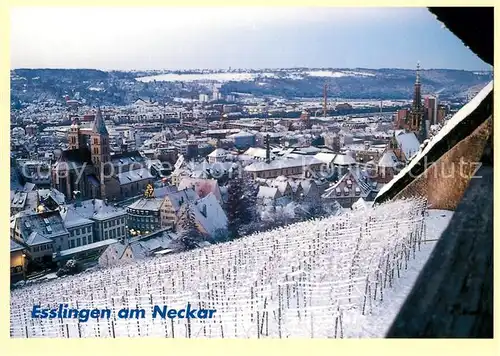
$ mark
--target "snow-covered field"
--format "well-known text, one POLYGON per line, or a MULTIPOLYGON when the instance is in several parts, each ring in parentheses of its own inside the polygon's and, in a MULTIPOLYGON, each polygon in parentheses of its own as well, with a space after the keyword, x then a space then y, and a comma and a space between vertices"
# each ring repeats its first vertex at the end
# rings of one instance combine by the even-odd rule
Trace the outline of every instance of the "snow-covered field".
POLYGON ((180 254, 152 258, 128 264, 50 281, 11 291, 11 337, 113 337, 152 336, 186 338, 266 338, 383 337, 436 243, 425 241, 437 239, 448 223, 452 212, 431 210, 427 217, 423 201, 416 200, 404 200, 384 204, 376 207, 350 211, 341 215, 318 220, 299 223, 271 231, 253 235, 231 242, 212 246, 180 254), (148 315, 143 319, 108 319, 78 323, 77 319, 32 319, 30 315, 34 303, 45 307, 57 307, 61 302, 77 308, 109 308, 115 311, 125 307, 151 309, 153 305, 166 305, 170 308, 184 308, 188 302, 199 307, 217 309, 214 319, 153 319, 148 315))
MULTIPOLYGON (((267 72, 221 72, 219 73, 207 73, 185 74, 176 74, 172 73, 150 76, 136 78, 136 80, 143 82, 160 81, 174 82, 179 81, 185 82, 202 81, 214 81, 218 82, 239 81, 252 81, 258 78, 272 78, 277 77, 277 73, 267 72)), ((316 70, 304 72, 302 71, 287 70, 285 71, 279 71, 279 73, 287 78, 295 80, 299 80, 303 79, 307 76, 336 78, 349 76, 352 77, 371 77, 375 76, 375 73, 345 70, 337 70, 333 71, 329 70, 316 70)))
POLYGON ((179 81, 185 82, 202 81, 215 81, 219 82, 238 81, 251 81, 259 77, 271 77, 275 75, 271 73, 256 73, 244 72, 240 73, 228 72, 224 72, 222 73, 211 73, 189 74, 164 74, 160 75, 136 78, 136 80, 143 82, 160 81, 174 82, 179 81))
POLYGON ((306 73, 310 76, 323 77, 327 77, 336 78, 349 76, 360 77, 373 77, 376 75, 375 74, 367 72, 347 71, 311 71, 306 73))

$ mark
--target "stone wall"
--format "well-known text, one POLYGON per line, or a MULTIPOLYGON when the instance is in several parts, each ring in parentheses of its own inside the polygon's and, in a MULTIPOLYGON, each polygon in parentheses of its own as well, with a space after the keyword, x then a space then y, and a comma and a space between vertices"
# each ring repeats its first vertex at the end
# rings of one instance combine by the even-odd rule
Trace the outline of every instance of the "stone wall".
POLYGON ((406 197, 419 196, 423 196, 427 197, 430 208, 436 209, 455 210, 462 197, 471 178, 479 167, 482 155, 489 138, 493 131, 492 126, 492 118, 490 117, 471 134, 446 153, 436 162, 400 192, 396 195, 395 199, 406 197))

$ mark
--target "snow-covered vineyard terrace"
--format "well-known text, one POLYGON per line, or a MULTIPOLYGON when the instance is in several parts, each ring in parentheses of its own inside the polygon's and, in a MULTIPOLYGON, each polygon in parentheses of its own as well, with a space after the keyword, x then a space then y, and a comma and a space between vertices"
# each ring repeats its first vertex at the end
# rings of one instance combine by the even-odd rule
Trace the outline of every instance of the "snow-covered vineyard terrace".
POLYGON ((365 206, 338 216, 298 223, 271 231, 252 235, 230 242, 178 254, 152 258, 16 289, 11 292, 11 319, 10 336, 15 337, 115 337, 152 336, 172 338, 288 338, 292 337, 321 338, 383 337, 430 254, 437 239, 446 227, 453 212, 427 209, 424 201, 411 199, 387 203, 374 207, 365 206), (199 308, 217 309, 213 319, 152 319, 148 311, 146 318, 132 319, 92 319, 82 324, 76 319, 33 319, 30 315, 34 304, 46 308, 56 308, 62 303, 79 309, 110 308, 114 313, 124 307, 150 309, 155 305, 166 305, 170 308, 183 308, 189 303, 199 308))

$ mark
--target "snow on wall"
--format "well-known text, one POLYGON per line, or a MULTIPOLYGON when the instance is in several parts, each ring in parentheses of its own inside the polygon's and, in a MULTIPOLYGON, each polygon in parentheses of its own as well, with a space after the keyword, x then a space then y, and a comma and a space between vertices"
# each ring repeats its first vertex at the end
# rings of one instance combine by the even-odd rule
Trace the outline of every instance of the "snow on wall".
MULTIPOLYGON (((11 322, 10 333, 12 337, 116 337, 151 336, 186 338, 234 338, 345 337, 382 336, 392 320, 385 315, 388 307, 394 315, 403 302, 412 282, 405 281, 405 274, 409 271, 416 275, 432 249, 426 239, 438 237, 428 235, 424 202, 416 199, 408 199, 318 220, 299 223, 267 232, 251 235, 235 241, 178 254, 152 258, 16 289, 11 292, 11 322), (80 323, 75 319, 32 319, 30 315, 33 305, 40 304, 44 307, 56 307, 62 302, 80 308, 110 308, 114 313, 124 307, 151 309, 153 305, 166 305, 170 308, 184 308, 188 302, 199 307, 217 309, 214 319, 190 319, 188 328, 188 319, 151 319, 150 315, 143 319, 109 319, 80 323)), ((433 216, 431 233, 439 234, 450 215, 446 211, 445 217, 433 216)))

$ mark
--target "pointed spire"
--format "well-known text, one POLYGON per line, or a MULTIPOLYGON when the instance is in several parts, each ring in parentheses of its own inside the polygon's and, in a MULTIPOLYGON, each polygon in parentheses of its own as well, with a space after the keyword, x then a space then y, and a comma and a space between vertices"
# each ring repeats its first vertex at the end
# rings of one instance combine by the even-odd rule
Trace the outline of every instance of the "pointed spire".
POLYGON ((415 84, 420 84, 420 63, 418 60, 417 64, 416 73, 416 80, 415 84))
POLYGON ((412 111, 420 111, 422 108, 421 88, 420 75, 420 62, 417 62, 416 75, 416 81, 414 87, 414 93, 413 100, 412 111))
POLYGON ((102 135, 108 135, 108 132, 106 127, 105 124, 100 107, 99 105, 97 108, 97 112, 93 123, 92 130, 93 131, 98 133, 102 135))

